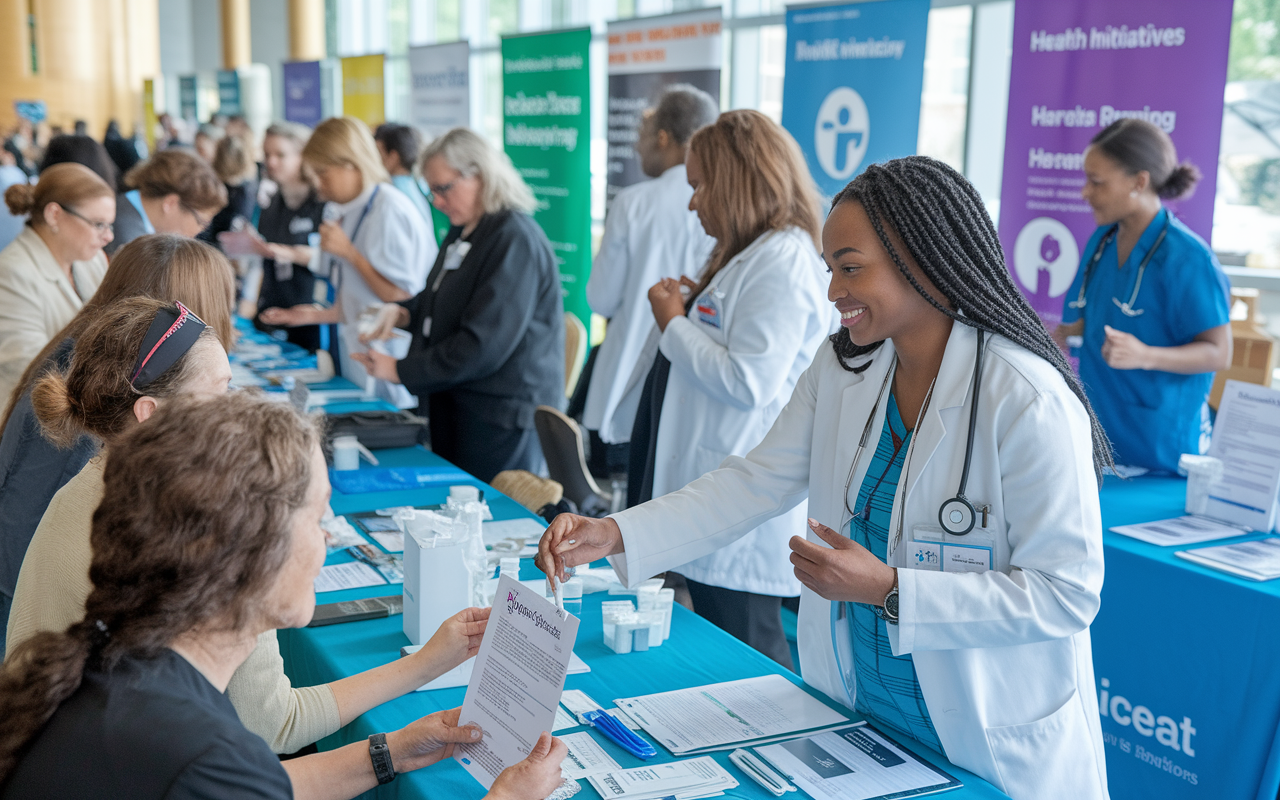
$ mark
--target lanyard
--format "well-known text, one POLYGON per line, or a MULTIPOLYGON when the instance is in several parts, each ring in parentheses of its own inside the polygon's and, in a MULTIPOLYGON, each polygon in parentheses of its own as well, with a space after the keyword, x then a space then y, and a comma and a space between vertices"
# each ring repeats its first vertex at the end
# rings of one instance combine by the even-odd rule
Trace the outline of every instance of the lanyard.
MULTIPOLYGON (((1164 225, 1159 235, 1140 263, 1134 285, 1128 300, 1124 302, 1113 296, 1113 301, 1127 317, 1135 317, 1144 313, 1145 309, 1135 309, 1134 305, 1141 287, 1146 268, 1166 237, 1169 225, 1167 216, 1164 225)), ((1104 236, 1095 250, 1086 269, 1077 300, 1069 302, 1070 308, 1083 309, 1087 305, 1086 292, 1089 281, 1107 246, 1115 239, 1119 225, 1114 225, 1104 236)))
MULTIPOLYGON (((374 189, 362 211, 350 236, 353 246, 360 230, 376 198, 381 187, 381 182, 374 189)), ((333 282, 335 294, 340 291, 342 280, 342 262, 336 258, 332 258, 330 262, 330 274, 336 278, 333 282)))

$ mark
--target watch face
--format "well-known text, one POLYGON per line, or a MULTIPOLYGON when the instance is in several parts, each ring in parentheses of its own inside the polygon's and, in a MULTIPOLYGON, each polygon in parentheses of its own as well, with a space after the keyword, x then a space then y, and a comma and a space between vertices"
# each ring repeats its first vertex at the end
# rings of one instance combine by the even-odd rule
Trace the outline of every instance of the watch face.
POLYGON ((895 618, 898 616, 898 596, 896 592, 893 592, 885 599, 885 608, 887 613, 891 616, 895 618))

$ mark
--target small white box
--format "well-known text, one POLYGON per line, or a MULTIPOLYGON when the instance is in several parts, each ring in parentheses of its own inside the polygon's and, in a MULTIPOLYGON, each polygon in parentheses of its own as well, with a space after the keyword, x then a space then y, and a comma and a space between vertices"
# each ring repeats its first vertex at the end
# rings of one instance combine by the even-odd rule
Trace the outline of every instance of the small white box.
POLYGON ((444 621, 471 605, 470 573, 463 559, 463 548, 454 540, 439 540, 432 546, 425 546, 414 536, 406 533, 404 555, 404 598, 403 631, 414 645, 424 645, 435 633, 444 621))

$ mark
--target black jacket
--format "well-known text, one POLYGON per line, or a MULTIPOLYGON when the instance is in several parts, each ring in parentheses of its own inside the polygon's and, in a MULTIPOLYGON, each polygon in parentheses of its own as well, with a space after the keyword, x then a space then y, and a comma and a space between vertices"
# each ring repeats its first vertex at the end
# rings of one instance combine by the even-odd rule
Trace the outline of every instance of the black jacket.
POLYGON ((450 228, 422 293, 403 304, 410 310, 409 330, 414 337, 408 354, 397 366, 402 383, 430 410, 431 426, 455 424, 456 420, 437 419, 437 410, 451 409, 468 416, 472 421, 507 430, 532 430, 534 409, 539 405, 564 406, 565 338, 561 287, 556 261, 545 234, 530 216, 514 210, 485 215, 469 237, 472 247, 458 268, 441 275, 449 246, 460 238, 461 228, 450 228), (423 335, 424 321, 431 318, 430 336, 423 335))

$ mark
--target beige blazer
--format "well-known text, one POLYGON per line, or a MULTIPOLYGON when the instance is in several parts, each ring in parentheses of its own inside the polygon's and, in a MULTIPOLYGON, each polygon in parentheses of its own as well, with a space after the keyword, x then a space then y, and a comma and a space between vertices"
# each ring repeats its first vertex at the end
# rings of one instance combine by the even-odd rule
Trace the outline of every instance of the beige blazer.
POLYGON ((107 259, 100 250, 92 260, 72 263, 72 281, 65 275, 42 238, 28 225, 0 254, 0 406, 4 406, 25 369, 45 345, 70 321, 97 289, 107 269, 107 259))

